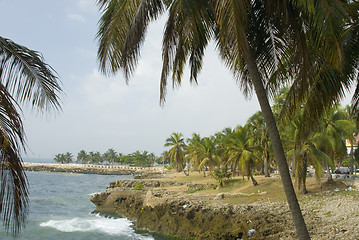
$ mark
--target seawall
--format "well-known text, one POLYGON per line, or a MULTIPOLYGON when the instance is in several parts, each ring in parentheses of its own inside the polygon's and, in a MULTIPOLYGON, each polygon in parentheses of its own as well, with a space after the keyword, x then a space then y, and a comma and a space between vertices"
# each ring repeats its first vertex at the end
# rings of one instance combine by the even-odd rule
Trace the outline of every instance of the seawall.
POLYGON ((163 167, 136 167, 120 165, 104 165, 82 164, 66 164, 44 163, 35 163, 23 162, 22 165, 25 171, 39 171, 62 172, 67 172, 89 174, 116 175, 133 175, 137 176, 150 175, 161 175, 163 171, 163 167))

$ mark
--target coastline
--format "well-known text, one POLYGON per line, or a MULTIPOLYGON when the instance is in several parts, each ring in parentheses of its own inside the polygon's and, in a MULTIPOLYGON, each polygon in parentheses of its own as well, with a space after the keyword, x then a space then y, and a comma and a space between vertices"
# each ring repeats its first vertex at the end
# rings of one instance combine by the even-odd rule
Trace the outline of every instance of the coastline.
MULTIPOLYGON (((238 192, 234 193, 219 192, 221 189, 214 191, 212 185, 208 183, 176 181, 176 178, 167 178, 163 179, 147 179, 121 180, 110 183, 105 192, 93 195, 90 199, 96 206, 96 211, 127 218, 134 222, 136 230, 142 230, 174 236, 183 239, 271 239, 275 240, 282 239, 296 239, 295 229, 286 202, 282 201, 273 201, 266 198, 270 193, 258 191, 251 194, 238 192), (261 200, 254 202, 245 203, 248 198, 254 195, 261 196, 261 200), (256 233, 252 238, 247 234, 249 229, 255 229, 256 233), (142 186, 140 190, 134 190, 136 186, 142 186)), ((358 190, 348 191, 348 187, 341 180, 337 180, 335 185, 325 191, 308 195, 301 195, 301 207, 312 239, 318 240, 331 239, 359 239, 359 207, 358 190)), ((264 184, 261 179, 259 179, 260 184, 264 184)))
POLYGON ((162 175, 163 171, 164 171, 163 167, 137 167, 122 165, 104 165, 82 164, 67 164, 45 163, 41 163, 23 162, 22 165, 25 171, 39 171, 62 172, 78 173, 87 174, 113 175, 133 175, 138 177, 150 175, 162 175))

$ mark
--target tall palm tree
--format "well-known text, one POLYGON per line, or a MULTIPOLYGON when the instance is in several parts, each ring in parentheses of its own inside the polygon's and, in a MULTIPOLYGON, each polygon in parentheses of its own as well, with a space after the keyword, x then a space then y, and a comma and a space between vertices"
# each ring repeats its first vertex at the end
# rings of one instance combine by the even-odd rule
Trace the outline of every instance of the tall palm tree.
POLYGON ((56 156, 55 154, 54 160, 55 162, 63 164, 64 162, 65 164, 65 155, 63 154, 57 154, 56 156))
POLYGON ((168 155, 170 158, 174 163, 176 167, 177 171, 181 172, 182 170, 187 175, 185 171, 185 147, 186 147, 182 133, 172 133, 170 137, 166 139, 166 143, 163 145, 167 147, 172 146, 168 151, 168 155))
POLYGON ((111 148, 107 150, 103 155, 104 160, 108 162, 109 164, 113 164, 116 160, 118 156, 117 155, 116 151, 113 149, 111 148))
POLYGON ((77 158, 77 162, 83 163, 84 164, 88 162, 89 160, 89 156, 85 150, 82 150, 78 153, 77 158))
POLYGON ((25 149, 26 140, 21 117, 21 105, 28 104, 35 110, 46 111, 53 109, 59 110, 61 108, 59 98, 62 91, 56 73, 44 60, 41 54, 0 36, 0 140, 0 215, 7 230, 11 229, 13 233, 18 233, 24 225, 28 210, 28 200, 27 179, 21 164, 22 160, 20 152, 25 149))
MULTIPOLYGON (((346 115, 343 109, 336 107, 326 111, 325 116, 321 120, 320 128, 319 131, 326 136, 326 140, 322 146, 322 147, 333 160, 332 169, 337 165, 338 166, 347 154, 347 150, 346 148, 344 139, 353 139, 353 133, 355 129, 355 125, 353 121, 346 119, 346 115)), ((328 175, 328 181, 332 180, 328 165, 327 169, 328 175)))
POLYGON ((199 147, 200 149, 200 144, 202 140, 199 134, 193 132, 192 137, 193 138, 189 138, 186 140, 187 144, 186 153, 188 160, 189 163, 191 163, 192 167, 196 170, 200 171, 201 170, 200 165, 200 152, 199 147))
POLYGON ((354 168, 354 143, 356 140, 354 136, 357 136, 358 134, 357 126, 356 126, 354 117, 353 110, 351 106, 347 105, 343 110, 343 111, 345 119, 346 120, 351 124, 344 125, 347 127, 346 131, 351 135, 349 136, 345 136, 350 142, 350 174, 353 174, 354 168))
POLYGON ((67 151, 64 155, 65 159, 65 163, 72 163, 73 159, 73 157, 72 153, 68 152, 67 151))
POLYGON ((310 163, 314 167, 317 179, 320 183, 320 178, 322 174, 322 168, 323 164, 327 165, 331 165, 332 159, 328 155, 326 151, 322 147, 322 143, 328 139, 328 137, 320 131, 314 132, 305 139, 305 141, 297 141, 298 134, 299 130, 300 122, 303 121, 302 116, 302 112, 297 114, 295 119, 288 124, 285 130, 287 132, 287 136, 286 141, 288 141, 291 147, 288 149, 290 149, 286 154, 293 159, 292 170, 297 183, 298 189, 302 191, 302 193, 307 193, 306 183, 307 169, 310 163))
POLYGON ((202 169, 203 167, 203 173, 205 177, 205 171, 208 166, 209 169, 211 173, 216 165, 217 166, 218 166, 221 160, 217 152, 217 147, 216 138, 213 136, 209 137, 205 137, 200 141, 198 146, 199 168, 202 169))
MULTIPOLYGON (((306 227, 291 180, 285 155, 264 85, 266 80, 274 74, 279 67, 291 66, 287 64, 279 64, 283 58, 289 62, 298 62, 296 71, 298 72, 296 84, 304 91, 312 75, 306 74, 312 72, 313 64, 311 60, 311 54, 316 52, 308 47, 308 34, 312 34, 311 39, 314 47, 320 46, 319 50, 327 50, 329 60, 333 59, 340 54, 332 48, 333 42, 339 34, 328 35, 326 26, 332 23, 329 13, 341 17, 342 1, 334 1, 335 4, 327 5, 325 0, 313 2, 283 0, 285 1, 262 1, 258 0, 250 1, 220 0, 171 0, 167 1, 153 0, 119 1, 115 0, 98 0, 99 7, 104 11, 100 21, 98 34, 99 44, 98 56, 101 70, 106 74, 112 74, 123 68, 127 80, 134 71, 140 55, 140 50, 148 24, 168 10, 168 18, 164 32, 163 47, 163 63, 160 87, 161 91, 161 103, 165 100, 167 78, 172 70, 173 85, 180 85, 184 66, 188 58, 191 70, 190 80, 197 83, 197 76, 201 68, 205 49, 211 39, 215 39, 221 56, 226 64, 233 72, 245 93, 250 93, 253 88, 256 94, 266 123, 290 209, 299 239, 309 239, 309 234, 306 227), (326 9, 322 11, 323 3, 326 9), (334 50, 329 53, 327 49, 334 50)), ((332 27, 340 28, 343 21, 336 21, 340 25, 332 27)), ((281 83, 272 78, 275 86, 281 83)), ((325 64, 328 68, 332 66, 325 64)))
POLYGON ((264 119, 261 112, 259 111, 253 115, 249 118, 246 125, 247 125, 251 135, 253 137, 255 145, 260 146, 261 157, 263 162, 263 170, 265 177, 270 177, 269 166, 270 162, 269 147, 270 149, 269 142, 269 138, 267 129, 265 125, 264 119))
POLYGON ((257 182, 254 178, 252 174, 252 169, 254 166, 258 156, 255 156, 255 152, 256 146, 252 143, 254 143, 254 139, 250 137, 249 130, 248 126, 243 127, 239 126, 225 139, 225 147, 229 157, 227 162, 231 164, 235 167, 233 168, 240 170, 243 176, 245 175, 252 180, 253 184, 257 186, 257 182))

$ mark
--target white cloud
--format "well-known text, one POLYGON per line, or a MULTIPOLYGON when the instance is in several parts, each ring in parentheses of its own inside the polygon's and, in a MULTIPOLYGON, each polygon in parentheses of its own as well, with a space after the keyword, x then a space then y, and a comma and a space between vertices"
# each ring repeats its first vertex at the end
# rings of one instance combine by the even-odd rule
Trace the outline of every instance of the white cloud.
POLYGON ((81 55, 86 58, 95 59, 97 58, 97 54, 95 50, 94 52, 93 50, 80 47, 76 47, 76 52, 80 54, 81 55))
POLYGON ((79 22, 81 23, 85 23, 86 21, 86 20, 82 15, 73 13, 68 13, 67 16, 67 18, 73 21, 79 22))
POLYGON ((93 69, 92 73, 82 78, 81 92, 83 92, 87 101, 96 106, 101 106, 101 107, 105 106, 121 104, 123 98, 127 98, 126 97, 128 90, 125 82, 118 77, 114 77, 108 78, 102 75, 95 69, 93 69))
POLYGON ((78 0, 77 5, 81 11, 91 13, 95 13, 99 10, 98 9, 95 4, 95 1, 85 0, 78 0))

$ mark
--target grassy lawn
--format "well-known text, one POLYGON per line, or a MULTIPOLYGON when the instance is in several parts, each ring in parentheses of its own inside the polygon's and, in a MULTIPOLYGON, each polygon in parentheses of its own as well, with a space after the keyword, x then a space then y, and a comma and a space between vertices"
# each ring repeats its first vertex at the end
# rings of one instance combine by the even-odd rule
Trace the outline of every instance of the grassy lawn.
MULTIPOLYGON (((263 176, 254 176, 258 183, 258 186, 253 186, 252 182, 246 178, 243 179, 240 175, 240 177, 233 177, 225 182, 225 186, 222 188, 213 188, 213 187, 202 190, 195 190, 187 191, 184 186, 180 188, 176 187, 166 190, 182 191, 193 196, 199 195, 204 196, 217 195, 221 193, 227 194, 225 198, 214 200, 213 197, 208 197, 210 203, 211 202, 220 201, 221 203, 238 204, 248 204, 258 202, 286 202, 286 198, 283 189, 281 180, 278 175, 267 178, 263 176)), ((307 188, 309 193, 305 195, 297 191, 297 194, 299 201, 304 201, 310 197, 318 196, 317 197, 323 196, 327 193, 335 189, 339 190, 339 194, 353 194, 359 196, 358 191, 344 191, 348 187, 338 180, 335 180, 334 183, 328 184, 325 178, 321 179, 321 185, 315 178, 309 177, 307 179, 307 188)), ((208 172, 205 178, 202 173, 194 172, 190 172, 190 176, 186 176, 182 173, 172 171, 166 174, 172 181, 176 181, 218 185, 218 183, 208 172)))

